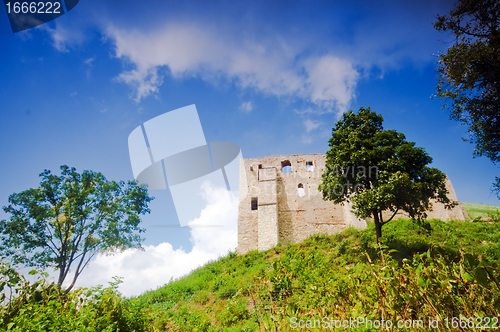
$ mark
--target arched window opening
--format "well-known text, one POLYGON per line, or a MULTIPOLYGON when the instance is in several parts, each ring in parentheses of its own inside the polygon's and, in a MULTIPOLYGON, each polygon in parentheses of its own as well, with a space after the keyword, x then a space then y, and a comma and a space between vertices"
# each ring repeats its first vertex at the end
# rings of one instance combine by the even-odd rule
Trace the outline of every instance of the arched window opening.
POLYGON ((285 160, 287 161, 282 161, 281 164, 282 169, 282 173, 286 174, 291 173, 291 164, 289 160, 285 160))
POLYGON ((299 197, 304 197, 305 195, 305 193, 304 188, 302 183, 299 183, 298 186, 298 193, 299 197))

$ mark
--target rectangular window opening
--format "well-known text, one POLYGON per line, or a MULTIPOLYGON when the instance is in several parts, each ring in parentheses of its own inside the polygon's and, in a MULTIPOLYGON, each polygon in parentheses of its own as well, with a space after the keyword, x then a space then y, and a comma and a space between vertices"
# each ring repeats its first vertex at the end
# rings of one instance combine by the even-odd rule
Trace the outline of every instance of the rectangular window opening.
POLYGON ((258 210, 258 198, 255 197, 251 199, 251 210, 258 210))

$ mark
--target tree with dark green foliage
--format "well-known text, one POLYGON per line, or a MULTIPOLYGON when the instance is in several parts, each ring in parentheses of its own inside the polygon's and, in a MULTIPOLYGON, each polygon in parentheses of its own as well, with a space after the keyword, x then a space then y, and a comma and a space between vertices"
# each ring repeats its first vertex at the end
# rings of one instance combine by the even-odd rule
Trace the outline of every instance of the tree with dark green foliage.
POLYGON ((357 114, 352 111, 343 114, 343 118, 336 123, 329 141, 330 150, 327 152, 326 167, 322 177, 322 182, 318 188, 325 200, 331 200, 336 204, 352 201, 355 215, 362 218, 373 217, 376 231, 377 243, 382 235, 382 226, 392 220, 399 211, 406 211, 411 219, 421 221, 426 218, 426 211, 432 208, 431 199, 435 199, 450 209, 457 204, 447 198, 446 175, 438 169, 427 167, 433 161, 423 148, 415 147, 415 143, 406 141, 404 134, 391 130, 383 130, 383 116, 362 107, 357 114), (390 217, 384 220, 383 212, 390 213, 390 217))
POLYGON ((139 227, 141 214, 149 213, 148 204, 153 198, 148 196, 147 189, 140 186, 135 181, 123 182, 108 181, 101 173, 86 170, 79 174, 73 167, 61 166, 61 176, 53 175, 48 169, 39 175, 42 179, 39 188, 32 188, 9 196, 9 205, 3 208, 5 212, 11 214, 10 221, 0 220, 0 255, 16 264, 41 268, 54 267, 59 271, 58 284, 62 284, 74 263, 76 267, 72 281, 65 292, 72 289, 77 279, 92 258, 99 252, 111 253, 129 248, 141 248, 142 239, 138 233, 145 231, 139 227))
MULTIPOLYGON (((469 138, 466 140, 475 144, 474 155, 487 157, 495 163, 500 162, 500 2, 496 0, 459 0, 456 6, 448 15, 439 16, 434 26, 438 31, 451 33, 455 39, 454 45, 448 48, 447 53, 441 54, 438 64, 439 80, 437 87, 437 96, 445 101, 444 108, 449 110, 451 118, 468 125, 469 138)), ((500 200, 500 178, 496 176, 496 182, 493 188, 500 200)))

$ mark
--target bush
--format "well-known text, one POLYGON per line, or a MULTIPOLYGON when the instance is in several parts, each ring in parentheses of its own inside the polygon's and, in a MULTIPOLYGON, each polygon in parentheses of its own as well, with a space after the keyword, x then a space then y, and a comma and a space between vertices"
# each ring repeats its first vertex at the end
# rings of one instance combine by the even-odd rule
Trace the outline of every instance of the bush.
MULTIPOLYGON (((0 329, 11 331, 37 331, 66 331, 70 332, 103 331, 109 332, 118 331, 149 331, 149 316, 130 306, 117 290, 120 279, 115 277, 115 281, 110 283, 110 287, 105 288, 98 286, 90 289, 79 288, 67 293, 54 283, 47 283, 46 274, 40 274, 35 282, 31 283, 9 266, 4 264, 0 264, 0 271, 2 290, 7 286, 11 289, 11 295, 0 308, 0 329)), ((30 274, 37 275, 37 271, 31 271, 30 274)))

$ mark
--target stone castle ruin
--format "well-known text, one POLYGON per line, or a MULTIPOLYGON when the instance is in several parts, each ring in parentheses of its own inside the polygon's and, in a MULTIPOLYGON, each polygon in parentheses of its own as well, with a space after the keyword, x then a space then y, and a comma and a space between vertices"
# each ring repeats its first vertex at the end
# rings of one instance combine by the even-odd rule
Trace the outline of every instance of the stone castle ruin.
MULTIPOLYGON (((245 253, 251 250, 266 250, 272 248, 279 242, 284 244, 301 242, 310 235, 317 233, 323 233, 332 234, 340 232, 349 227, 366 228, 366 221, 358 218, 352 213, 350 204, 337 205, 325 200, 317 188, 321 181, 321 177, 325 168, 326 156, 322 154, 303 155, 273 156, 257 159, 240 159, 240 198, 238 218, 238 253, 245 253)), ((428 219, 437 218, 443 220, 455 219, 464 220, 461 208, 457 206, 451 210, 445 209, 443 204, 433 202, 433 210, 428 212, 428 219)), ((457 200, 456 195, 451 182, 447 179, 446 186, 449 192, 448 197, 453 200, 457 200)))

